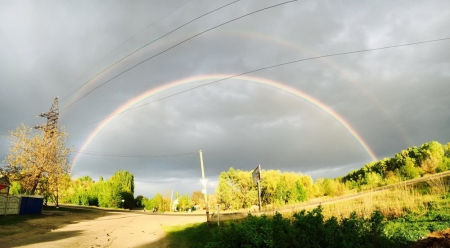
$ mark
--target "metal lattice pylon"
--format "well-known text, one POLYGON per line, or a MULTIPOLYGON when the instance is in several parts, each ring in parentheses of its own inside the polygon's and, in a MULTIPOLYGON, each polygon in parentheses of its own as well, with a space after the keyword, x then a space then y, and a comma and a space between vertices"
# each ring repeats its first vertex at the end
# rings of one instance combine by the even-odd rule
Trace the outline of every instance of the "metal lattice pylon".
POLYGON ((48 113, 43 112, 36 117, 47 117, 47 122, 46 124, 38 125, 35 126, 35 129, 38 129, 42 130, 46 133, 53 134, 57 129, 58 119, 59 115, 58 98, 55 98, 50 110, 48 113))

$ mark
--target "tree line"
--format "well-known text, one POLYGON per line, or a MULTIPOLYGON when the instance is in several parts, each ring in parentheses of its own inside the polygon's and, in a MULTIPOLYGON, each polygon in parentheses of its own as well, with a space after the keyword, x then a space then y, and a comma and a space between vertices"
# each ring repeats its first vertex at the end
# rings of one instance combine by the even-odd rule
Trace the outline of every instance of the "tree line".
MULTIPOLYGON (((8 155, 4 161, 7 165, 0 168, 0 174, 5 175, 12 181, 11 194, 42 194, 47 202, 48 198, 57 204, 60 202, 81 205, 93 205, 103 207, 123 207, 127 208, 144 207, 148 210, 156 209, 160 211, 185 210, 193 207, 206 208, 205 196, 199 191, 193 192, 191 196, 176 194, 174 201, 169 193, 162 194, 158 193, 152 199, 141 196, 134 198, 134 175, 127 171, 117 171, 108 181, 102 178, 96 183, 89 175, 75 179, 71 179, 68 158, 73 149, 66 147, 65 142, 69 139, 69 135, 62 130, 52 130, 52 132, 33 132, 31 128, 23 125, 10 133, 9 138, 11 143, 8 155)), ((353 171, 342 177, 333 179, 327 178, 320 178, 313 181, 310 176, 295 172, 282 172, 278 170, 261 170, 262 179, 260 183, 262 205, 272 205, 277 206, 302 202, 312 198, 326 196, 339 196, 348 190, 373 188, 444 171, 450 170, 450 143, 443 145, 436 141, 432 141, 423 144, 419 147, 411 147, 396 154, 390 158, 386 158, 368 163, 360 169, 353 171)), ((230 167, 228 171, 222 172, 219 176, 215 194, 208 195, 209 208, 213 208, 218 204, 224 209, 236 209, 247 208, 258 204, 258 191, 257 186, 252 179, 252 171, 246 171, 230 167)))
POLYGON ((132 209, 134 206, 134 175, 127 171, 121 171, 119 170, 112 175, 108 180, 104 180, 102 176, 96 183, 91 177, 87 176, 67 181, 71 182, 61 190, 61 202, 79 205, 90 206, 96 206, 108 208, 125 208, 132 209))
POLYGON ((351 172, 340 179, 349 189, 360 189, 377 187, 394 183, 404 180, 413 179, 429 174, 433 174, 446 171, 450 169, 450 141, 448 144, 444 145, 436 141, 432 141, 423 144, 419 147, 414 146, 400 152, 389 158, 385 158, 375 162, 371 162, 365 165, 360 169, 351 172))
POLYGON ((23 124, 15 130, 9 132, 10 146, 8 154, 4 161, 7 165, 0 168, 0 174, 6 176, 12 183, 10 190, 11 194, 22 194, 31 195, 38 194, 43 196, 46 204, 48 200, 55 202, 58 207, 58 203, 70 203, 80 205, 94 205, 102 207, 123 207, 132 208, 134 205, 134 175, 126 171, 118 171, 109 179, 105 181, 102 177, 98 182, 94 182, 88 175, 77 179, 71 179, 70 175, 71 167, 68 159, 73 149, 66 147, 66 142, 70 136, 62 129, 45 129, 42 131, 36 131, 23 124))
MULTIPOLYGON (((274 204, 290 204, 304 201, 307 197, 307 189, 312 186, 312 179, 308 176, 293 172, 286 172, 282 173, 278 170, 261 170, 261 200, 263 205, 274 204)), ((219 177, 218 185, 216 189, 216 195, 218 200, 224 209, 234 209, 247 208, 258 203, 258 189, 252 178, 252 171, 235 170, 232 166, 227 172, 222 172, 219 177)))
MULTIPOLYGON (((334 178, 318 178, 314 182, 310 176, 295 172, 282 172, 278 170, 261 170, 261 200, 263 206, 279 206, 298 203, 314 198, 326 196, 339 196, 350 190, 362 190, 387 185, 422 176, 450 170, 450 143, 443 145, 436 141, 432 141, 423 144, 419 147, 411 147, 396 154, 390 158, 386 158, 368 163, 360 169, 353 171, 342 177, 334 178)), ((252 171, 241 170, 230 167, 228 171, 222 172, 219 176, 218 184, 214 194, 209 195, 209 207, 212 208, 219 203, 222 209, 238 209, 247 208, 258 204, 258 191, 257 186, 252 179, 252 171)), ((149 209, 157 208, 161 211, 169 211, 172 200, 167 192, 164 196, 158 193, 151 199, 143 198, 142 205, 149 209)), ((195 191, 190 198, 187 194, 177 198, 182 210, 187 206, 200 205, 202 209, 206 206, 202 192, 195 191)))

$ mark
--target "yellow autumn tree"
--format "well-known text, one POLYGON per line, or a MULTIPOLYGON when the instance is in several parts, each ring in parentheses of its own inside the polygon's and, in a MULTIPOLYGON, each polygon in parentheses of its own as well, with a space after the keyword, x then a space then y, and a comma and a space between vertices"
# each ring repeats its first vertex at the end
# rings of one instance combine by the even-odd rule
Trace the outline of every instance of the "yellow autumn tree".
POLYGON ((71 167, 67 161, 72 149, 66 147, 65 141, 69 139, 69 135, 62 130, 53 130, 50 132, 41 132, 35 131, 23 124, 14 131, 10 131, 9 140, 10 138, 10 146, 8 154, 4 161, 7 167, 2 168, 0 173, 5 174, 13 181, 19 181, 24 191, 32 195, 38 191, 44 195, 53 195, 56 205, 58 202, 59 189, 64 180, 64 176, 70 173, 71 167))

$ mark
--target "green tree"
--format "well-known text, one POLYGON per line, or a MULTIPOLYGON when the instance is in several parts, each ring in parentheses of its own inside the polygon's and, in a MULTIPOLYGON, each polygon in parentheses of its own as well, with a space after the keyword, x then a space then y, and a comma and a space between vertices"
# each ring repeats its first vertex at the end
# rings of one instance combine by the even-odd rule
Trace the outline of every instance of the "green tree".
POLYGON ((61 191, 61 201, 69 203, 83 205, 92 205, 110 208, 122 208, 122 200, 124 200, 123 207, 131 209, 135 206, 133 192, 134 194, 134 175, 127 171, 117 171, 111 178, 105 181, 100 177, 101 180, 94 182, 92 178, 88 176, 81 177, 73 180, 68 179, 70 183, 66 181, 66 188, 61 191))
POLYGON ((283 205, 287 203, 288 201, 288 190, 286 184, 286 183, 283 177, 281 177, 277 185, 276 191, 276 195, 275 200, 277 204, 283 205))
POLYGON ((109 197, 113 202, 111 207, 120 207, 122 204, 122 200, 124 200, 123 205, 124 208, 132 208, 134 205, 134 175, 126 171, 122 171, 118 170, 108 181, 109 185, 109 197))
POLYGON ((364 183, 370 188, 382 186, 384 183, 383 184, 383 179, 381 175, 375 172, 367 172, 369 173, 365 173, 365 178, 364 183))
POLYGON ((161 211, 165 211, 165 203, 164 199, 162 195, 158 193, 158 194, 155 195, 154 198, 153 198, 157 208, 161 211))
POLYGON ((10 194, 14 195, 23 194, 26 192, 23 190, 21 185, 20 182, 16 181, 11 183, 10 194))
POLYGON ((414 160, 408 157, 405 160, 405 165, 400 168, 399 171, 402 178, 407 179, 411 179, 416 178, 420 176, 420 170, 417 166, 416 168, 415 165, 414 160))
POLYGON ((278 185, 280 181, 281 176, 281 172, 278 170, 262 170, 261 173, 262 180, 261 181, 261 194, 262 204, 264 205, 271 204, 275 202, 277 198, 277 191, 279 190, 278 185))
POLYGON ((450 157, 445 157, 447 156, 443 157, 442 163, 436 168, 436 172, 443 172, 449 170, 450 170, 450 157))
POLYGON ((152 211, 153 209, 157 207, 157 204, 154 198, 151 199, 147 198, 143 198, 142 203, 142 204, 146 210, 152 211))
POLYGON ((192 204, 191 200, 188 195, 184 195, 178 198, 178 208, 182 211, 184 211, 192 206, 192 204))
POLYGON ((307 191, 301 182, 302 181, 297 181, 296 184, 296 200, 297 202, 301 202, 306 201, 308 196, 307 195, 307 191))
MULTIPOLYGON (((229 209, 232 205, 233 200, 232 185, 227 172, 221 172, 219 176, 218 185, 215 191, 220 203, 224 209, 229 209)), ((192 201, 193 201, 195 205, 199 205, 203 204, 204 206, 204 194, 199 191, 197 191, 193 193, 192 197, 192 201)))
POLYGON ((435 141, 430 141, 432 142, 424 143, 420 148, 424 159, 422 162, 421 166, 424 173, 433 174, 435 173, 437 168, 442 164, 443 158, 445 153, 444 148, 441 144, 435 141))
POLYGON ((144 197, 141 195, 139 195, 135 198, 134 203, 135 201, 135 206, 140 208, 143 207, 142 200, 143 202, 144 197))
MULTIPOLYGON (((303 174, 292 172, 286 172, 282 173, 278 170, 262 170, 260 183, 261 191, 261 200, 263 205, 275 203, 283 205, 289 203, 293 203, 306 200, 308 193, 308 188, 313 186, 311 177, 302 175, 303 174)), ((254 183, 251 176, 252 171, 235 170, 231 168, 226 172, 222 172, 219 177, 219 183, 216 189, 217 197, 223 208, 227 208, 231 205, 234 209, 239 208, 246 208, 252 205, 258 204, 258 195, 257 184, 254 183)))

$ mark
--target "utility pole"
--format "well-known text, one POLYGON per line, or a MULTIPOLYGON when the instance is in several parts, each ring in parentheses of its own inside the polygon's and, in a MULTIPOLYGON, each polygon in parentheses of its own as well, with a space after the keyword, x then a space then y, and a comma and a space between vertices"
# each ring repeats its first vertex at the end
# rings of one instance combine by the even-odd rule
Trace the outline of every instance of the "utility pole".
POLYGON ((172 189, 171 197, 170 208, 170 212, 172 212, 173 208, 172 210, 173 202, 173 191, 172 189))
POLYGON ((202 150, 199 151, 201 165, 202 177, 202 178, 201 182, 203 186, 203 190, 201 191, 204 193, 206 208, 207 226, 208 225, 210 224, 209 207, 207 195, 207 188, 206 190, 207 179, 205 179, 204 168, 203 163, 202 150))
POLYGON ((43 112, 36 117, 47 117, 47 124, 37 125, 33 128, 43 130, 46 135, 48 134, 52 137, 53 133, 57 131, 59 112, 58 101, 58 97, 56 97, 53 103, 49 112, 47 113, 43 112))

